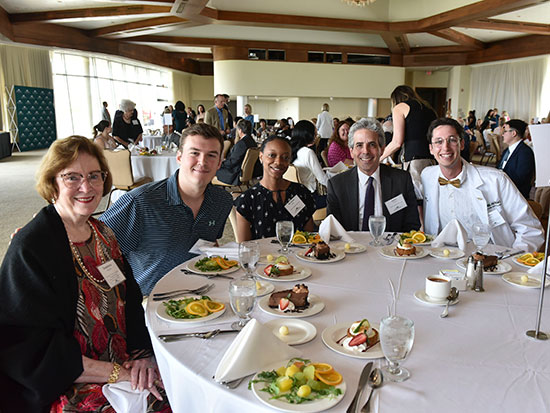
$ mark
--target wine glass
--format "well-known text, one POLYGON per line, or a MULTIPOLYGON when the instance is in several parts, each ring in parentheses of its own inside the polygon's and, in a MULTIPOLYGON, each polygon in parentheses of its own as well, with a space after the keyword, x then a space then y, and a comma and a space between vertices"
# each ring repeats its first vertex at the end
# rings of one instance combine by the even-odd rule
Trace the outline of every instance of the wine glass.
POLYGON ((277 251, 285 255, 289 253, 289 249, 288 247, 291 241, 294 231, 294 225, 292 221, 278 221, 276 224, 276 233, 278 241, 281 245, 281 249, 277 251))
POLYGON ((404 317, 396 316, 389 316, 381 320, 380 327, 380 341, 383 353, 389 364, 382 368, 383 372, 384 380, 399 382, 406 380, 410 377, 410 372, 404 368, 398 365, 405 360, 412 347, 414 340, 414 322, 404 317))
POLYGON ((236 330, 241 330, 249 320, 249 316, 253 309, 255 304, 256 292, 256 284, 254 280, 246 277, 243 278, 232 280, 229 287, 230 303, 233 312, 239 317, 239 321, 232 323, 231 327, 236 330))
POLYGON ((490 239, 491 233, 489 227, 485 224, 480 222, 476 222, 472 227, 473 235, 473 241, 476 247, 477 251, 481 252, 483 248, 487 245, 490 239))
POLYGON ((258 241, 246 241, 239 244, 239 261, 241 266, 245 272, 247 277, 254 278, 254 273, 258 261, 260 256, 260 249, 258 241))
POLYGON ((384 245, 379 241, 379 237, 384 233, 386 225, 386 220, 385 216, 379 216, 371 215, 368 219, 368 224, 369 230, 374 239, 374 240, 370 242, 370 245, 375 246, 379 246, 384 245))

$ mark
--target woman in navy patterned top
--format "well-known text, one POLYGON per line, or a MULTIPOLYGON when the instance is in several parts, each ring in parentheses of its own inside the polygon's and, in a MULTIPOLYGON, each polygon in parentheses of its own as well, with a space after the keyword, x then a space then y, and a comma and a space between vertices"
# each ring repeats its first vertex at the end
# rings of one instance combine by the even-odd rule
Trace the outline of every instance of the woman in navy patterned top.
POLYGON ((260 182, 245 192, 235 201, 237 210, 237 233, 239 242, 247 240, 275 236, 275 225, 277 221, 290 220, 294 222, 294 229, 313 231, 314 227, 312 216, 315 210, 315 203, 310 191, 302 185, 285 180, 283 176, 287 170, 291 160, 291 148, 290 143, 286 138, 274 135, 263 142, 259 158, 263 166, 263 176, 260 182), (297 203, 299 207, 292 214, 289 210, 289 202, 297 203))

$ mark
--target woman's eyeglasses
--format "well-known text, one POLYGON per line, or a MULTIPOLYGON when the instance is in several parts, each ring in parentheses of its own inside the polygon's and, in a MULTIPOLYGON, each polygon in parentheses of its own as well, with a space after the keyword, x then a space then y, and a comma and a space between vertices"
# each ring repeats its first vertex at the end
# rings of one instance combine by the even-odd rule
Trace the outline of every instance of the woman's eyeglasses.
POLYGON ((86 179, 90 185, 95 186, 102 186, 107 176, 107 172, 103 171, 96 171, 88 174, 86 178, 81 174, 74 172, 67 173, 59 175, 62 179, 66 187, 74 189, 80 187, 86 179))

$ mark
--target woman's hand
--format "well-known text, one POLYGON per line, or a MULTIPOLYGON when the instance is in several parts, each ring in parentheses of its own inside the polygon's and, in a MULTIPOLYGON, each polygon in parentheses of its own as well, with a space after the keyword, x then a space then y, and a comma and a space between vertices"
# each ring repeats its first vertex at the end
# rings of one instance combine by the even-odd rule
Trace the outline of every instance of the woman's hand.
POLYGON ((164 388, 158 369, 156 362, 153 357, 146 358, 128 361, 121 366, 129 371, 129 377, 128 381, 130 381, 133 389, 139 388, 140 392, 147 388, 158 400, 163 400, 157 388, 158 387, 164 388))

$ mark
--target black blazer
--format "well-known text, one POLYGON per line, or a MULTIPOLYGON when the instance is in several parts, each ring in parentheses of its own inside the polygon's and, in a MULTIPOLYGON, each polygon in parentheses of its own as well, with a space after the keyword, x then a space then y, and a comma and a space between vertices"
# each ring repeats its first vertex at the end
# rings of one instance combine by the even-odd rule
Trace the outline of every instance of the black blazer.
MULTIPOLYGON (((402 232, 420 229, 420 223, 416 198, 411 178, 408 172, 380 164, 380 171, 383 213, 386 218, 386 231, 393 232, 402 232), (390 215, 384 202, 388 201, 401 193, 407 203, 407 207, 390 215)), ((358 175, 357 166, 350 170, 335 176, 328 181, 327 214, 333 214, 338 221, 342 224, 346 231, 359 231, 359 218, 358 175)))
MULTIPOLYGON (((521 141, 511 155, 508 160, 503 170, 510 178, 525 198, 528 199, 535 171, 535 162, 533 150, 528 145, 521 141)), ((508 148, 503 152, 503 156, 510 151, 508 148)), ((499 165, 499 169, 502 169, 502 159, 499 165)))
POLYGON ((239 184, 239 178, 241 174, 241 165, 248 149, 252 147, 256 147, 256 143, 250 135, 246 135, 235 144, 231 149, 227 157, 223 162, 216 174, 217 179, 226 184, 237 185, 239 184))

